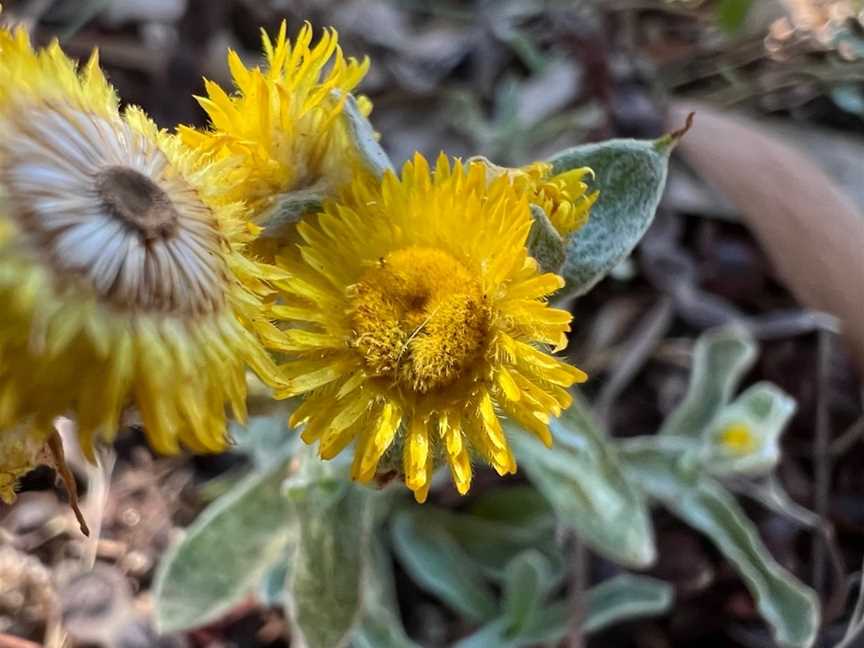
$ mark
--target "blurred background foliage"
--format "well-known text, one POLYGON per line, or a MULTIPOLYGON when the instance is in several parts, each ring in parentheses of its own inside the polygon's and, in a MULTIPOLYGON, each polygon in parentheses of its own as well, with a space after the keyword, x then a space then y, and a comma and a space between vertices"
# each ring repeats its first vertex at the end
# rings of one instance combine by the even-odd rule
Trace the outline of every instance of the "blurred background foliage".
MULTIPOLYGON (((735 646, 808 645, 818 631, 820 645, 853 647, 862 618, 856 602, 864 544, 862 386, 833 318, 806 310, 739 205, 748 197, 718 192, 709 179, 676 159, 656 221, 637 251, 589 294, 572 303, 574 331, 567 353, 592 376, 574 410, 559 424, 557 461, 527 441, 519 449, 520 474, 505 481, 483 471, 466 499, 442 482, 419 510, 397 488, 374 493, 341 483, 286 434, 281 407, 258 397, 250 427, 236 430, 237 451, 218 457, 160 458, 152 455, 133 425, 98 471, 74 458, 95 540, 82 540, 46 468, 29 475, 15 509, 0 508, 0 632, 45 645, 152 646, 264 646, 307 645, 406 646, 735 646), (336 523, 350 523, 352 533, 322 543, 336 523), (743 420, 756 435, 750 442, 728 429, 743 420), (594 475, 596 484, 583 501, 573 494, 594 475), (159 607, 154 602, 155 576, 161 560, 159 607), (173 631, 157 637, 156 618, 173 631)), ((864 8, 858 0, 150 0, 6 0, 3 17, 30 25, 37 43, 57 36, 70 54, 84 57, 94 45, 124 100, 144 106, 163 127, 204 120, 191 95, 202 91, 202 75, 226 84, 225 47, 234 47, 250 63, 258 59, 259 26, 272 31, 283 17, 295 31, 304 20, 337 27, 346 53, 373 59, 363 90, 375 104, 371 120, 396 165, 415 151, 485 156, 500 164, 522 164, 574 145, 616 137, 654 138, 673 127, 668 110, 684 100, 757 118, 759 127, 813 157, 840 189, 864 206, 864 8)), ((768 178, 768 171, 742 141, 741 173, 768 178)), ((860 273, 850 266, 847 281, 860 284, 860 273)))

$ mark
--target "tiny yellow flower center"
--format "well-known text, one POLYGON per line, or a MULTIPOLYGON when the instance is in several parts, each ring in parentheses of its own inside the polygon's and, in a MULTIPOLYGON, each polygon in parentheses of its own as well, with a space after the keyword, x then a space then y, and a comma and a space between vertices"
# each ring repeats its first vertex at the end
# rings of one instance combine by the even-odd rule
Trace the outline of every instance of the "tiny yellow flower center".
POLYGON ((410 247, 387 254, 349 290, 353 331, 352 346, 358 350, 369 373, 422 393, 449 386, 475 364, 485 351, 490 327, 490 311, 478 280, 453 256, 441 250, 421 247, 410 247))
POLYGON ((739 422, 729 424, 722 429, 719 434, 719 442, 729 453, 739 456, 744 456, 753 453, 758 447, 758 440, 753 434, 751 428, 747 424, 739 422))

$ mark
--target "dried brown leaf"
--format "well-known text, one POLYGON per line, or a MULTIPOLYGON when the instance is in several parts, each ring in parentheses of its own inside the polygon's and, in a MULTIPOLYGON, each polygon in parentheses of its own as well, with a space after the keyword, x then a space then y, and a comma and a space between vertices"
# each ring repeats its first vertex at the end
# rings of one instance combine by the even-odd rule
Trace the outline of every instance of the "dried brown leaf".
POLYGON ((740 211, 744 221, 758 238, 781 278, 801 303, 810 308, 831 313, 843 322, 844 333, 864 372, 864 217, 849 198, 813 161, 746 118, 724 114, 706 106, 680 103, 672 106, 670 124, 679 124, 686 113, 697 112, 697 125, 679 145, 678 152, 711 185, 720 191, 740 211))

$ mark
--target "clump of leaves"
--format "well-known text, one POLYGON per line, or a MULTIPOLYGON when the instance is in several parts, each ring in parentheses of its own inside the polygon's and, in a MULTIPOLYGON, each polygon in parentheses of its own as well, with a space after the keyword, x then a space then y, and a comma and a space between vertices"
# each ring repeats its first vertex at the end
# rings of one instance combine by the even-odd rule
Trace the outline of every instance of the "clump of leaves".
MULTIPOLYGON (((287 441, 278 446, 268 442, 287 434, 279 415, 253 421, 268 446, 252 474, 207 509, 162 564, 156 586, 157 614, 163 631, 176 631, 207 624, 255 591, 266 604, 285 606, 294 633, 310 646, 405 647, 418 645, 407 635, 399 617, 392 572, 394 558, 418 585, 476 630, 455 644, 460 647, 554 645, 567 634, 573 612, 564 579, 568 562, 561 531, 570 530, 595 552, 625 567, 649 567, 657 557, 649 507, 656 502, 706 535, 738 570, 781 646, 811 646, 820 618, 815 594, 774 560, 724 481, 750 480, 753 494, 766 493, 760 478, 771 474, 779 459, 779 435, 796 407, 791 399, 771 383, 757 383, 736 396, 738 384, 756 356, 756 345, 743 328, 734 327, 709 332, 696 343, 689 392, 656 434, 616 441, 597 426, 581 398, 556 425, 556 446, 550 449, 515 430, 508 431, 530 484, 496 487, 475 498, 464 512, 413 504, 397 490, 372 491, 344 480, 346 465, 320 462, 309 449, 287 441)), ((673 602, 673 588, 664 582, 624 572, 587 590, 581 627, 588 634, 623 620, 664 613, 673 602)))

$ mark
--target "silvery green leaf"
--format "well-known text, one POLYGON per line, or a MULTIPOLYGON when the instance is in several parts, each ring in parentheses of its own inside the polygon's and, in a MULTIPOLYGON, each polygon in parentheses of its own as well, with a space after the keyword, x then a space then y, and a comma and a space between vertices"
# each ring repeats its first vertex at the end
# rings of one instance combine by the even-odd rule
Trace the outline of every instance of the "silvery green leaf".
POLYGON ((666 419, 658 434, 696 437, 703 437, 715 416, 730 400, 744 374, 752 366, 757 354, 756 343, 743 327, 730 326, 712 330, 699 337, 694 348, 690 382, 687 393, 683 401, 666 419))
MULTIPOLYGON (((674 588, 667 583, 648 577, 623 574, 607 580, 589 589, 584 595, 585 611, 581 624, 582 630, 587 636, 615 624, 635 619, 661 615, 669 611, 674 599, 674 588)), ((519 646, 556 645, 566 634, 573 614, 571 601, 559 601, 543 606, 533 618, 531 623, 519 636, 519 646)))
POLYGON ((550 160, 555 174, 579 167, 590 167, 596 175, 592 186, 601 192, 593 207, 587 224, 574 233, 567 243, 563 275, 567 284, 558 295, 559 299, 578 296, 587 292, 620 262, 630 254, 652 222, 665 186, 670 152, 680 134, 675 134, 656 141, 622 139, 578 146, 559 153, 550 160))
POLYGON ((558 419, 550 423, 555 445, 549 449, 535 438, 512 424, 508 424, 508 436, 520 465, 530 480, 552 505, 561 524, 571 529, 593 549, 611 560, 629 566, 642 567, 652 564, 656 558, 653 530, 648 510, 643 497, 626 478, 621 468, 615 447, 593 421, 585 403, 577 394, 571 407, 558 419))
POLYGON ((666 508, 709 538, 739 572, 753 595, 760 613, 769 624, 777 642, 785 646, 805 648, 813 644, 819 624, 819 607, 816 595, 775 561, 761 540, 756 529, 730 493, 703 472, 682 465, 679 457, 674 453, 651 448, 647 443, 628 443, 623 446, 625 463, 631 476, 645 492, 662 502, 666 508))
POLYGON ((624 574, 609 579, 589 590, 586 596, 586 617, 584 621, 583 628, 586 633, 593 633, 619 622, 643 617, 660 615, 668 611, 674 599, 674 588, 667 583, 648 577, 624 574))
MULTIPOLYGON (((668 611, 674 598, 673 586, 652 578, 624 574, 603 582, 587 591, 585 595, 585 614, 582 620, 582 630, 587 636, 614 624, 634 619, 659 615, 668 611)), ((468 637, 457 643, 454 648, 528 648, 557 645, 567 634, 573 613, 571 603, 565 600, 545 604, 538 608, 518 634, 508 633, 509 619, 506 615, 496 618, 468 637)))
POLYGON ((373 606, 366 615, 352 640, 352 645, 356 648, 421 648, 407 636, 391 610, 373 606))
POLYGON ((368 119, 361 113, 356 100, 353 95, 348 94, 342 114, 350 137, 354 144, 361 159, 369 171, 379 178, 388 170, 392 170, 393 166, 387 154, 379 144, 374 131, 368 119))
MULTIPOLYGON (((481 571, 486 578, 503 583, 506 579, 506 566, 517 556, 529 548, 539 550, 550 563, 554 572, 563 569, 564 559, 559 546, 554 537, 554 519, 551 515, 546 519, 532 523, 531 512, 523 511, 524 524, 516 518, 507 519, 510 512, 498 509, 502 517, 498 519, 491 515, 495 512, 487 508, 485 516, 457 513, 427 506, 423 510, 428 522, 447 530, 465 554, 481 571)), ((533 505, 537 501, 531 497, 519 498, 517 489, 515 504, 533 505)), ((549 506, 544 500, 540 508, 549 514, 549 506)))
POLYGON ((479 567, 470 559, 445 526, 437 523, 435 516, 422 509, 405 509, 394 514, 391 526, 391 535, 394 549, 403 567, 418 585, 439 597, 444 603, 470 620, 476 622, 487 621, 495 615, 497 608, 496 600, 479 567))
POLYGON ((779 437, 796 408, 795 401, 771 383, 759 383, 749 388, 718 414, 708 431, 705 464, 708 471, 719 476, 735 474, 754 475, 766 474, 775 468, 780 458, 779 437), (745 438, 730 443, 725 437, 729 430, 738 430, 745 438))
POLYGON ((507 565, 506 571, 507 575, 504 588, 503 605, 504 615, 507 620, 506 632, 507 636, 519 636, 533 621, 550 589, 558 584, 559 579, 553 577, 550 564, 540 552, 532 549, 520 554, 507 565))
POLYGON ((531 255, 538 263, 542 272, 551 272, 559 275, 565 259, 565 242, 550 221, 542 207, 533 204, 530 206, 533 219, 533 223, 528 237, 527 246, 531 255))
POLYGON ((366 575, 374 493, 343 480, 324 479, 293 488, 289 495, 298 524, 298 537, 285 587, 285 604, 292 627, 292 638, 307 648, 337 648, 347 645, 361 614, 361 592, 366 575))
POLYGON ((258 238, 264 239, 285 240, 289 239, 295 226, 304 215, 319 212, 327 195, 326 189, 322 186, 313 186, 304 189, 278 194, 274 196, 271 204, 260 213, 255 219, 263 228, 258 238))
POLYGON ((468 511, 476 518, 509 525, 517 528, 523 532, 528 529, 539 537, 553 533, 556 525, 554 514, 547 500, 533 487, 527 484, 520 484, 514 486, 500 487, 482 492, 474 499, 468 511))
POLYGON ((258 596, 262 604, 268 607, 274 607, 281 606, 283 602, 285 581, 290 571, 290 566, 287 560, 283 558, 269 569, 264 575, 258 589, 258 596))
POLYGON ((231 423, 229 429, 231 437, 234 441, 233 451, 237 451, 248 456, 258 468, 266 468, 276 462, 282 461, 293 453, 297 447, 299 435, 288 426, 287 417, 290 412, 281 412, 275 415, 263 416, 251 416, 244 426, 236 422, 231 423))
MULTIPOLYGON (((316 447, 298 441, 293 452, 294 468, 291 479, 284 484, 283 490, 291 497, 294 490, 299 497, 305 497, 305 487, 319 485, 319 495, 323 497, 327 494, 337 497, 342 496, 338 486, 344 484, 350 480, 349 468, 351 460, 350 453, 342 453, 331 460, 325 461, 320 458, 316 447), (330 489, 323 488, 327 484, 332 485, 330 489)), ((380 493, 368 487, 366 491, 370 493, 380 493)), ((380 503, 376 498, 376 504, 380 503)))
POLYGON ((763 480, 754 481, 749 479, 739 480, 724 480, 724 484, 736 493, 746 496, 761 504, 770 510, 808 528, 820 528, 823 524, 822 519, 815 513, 795 502, 786 491, 776 476, 772 474, 763 480))
POLYGON ((363 612, 362 619, 352 639, 353 648, 420 648, 406 634, 399 616, 391 559, 381 538, 376 538, 371 545, 371 568, 364 581, 363 612))
POLYGON ((182 540, 171 548, 160 564, 154 587, 157 624, 162 632, 172 632, 204 625, 228 611, 256 588, 265 572, 282 558, 297 535, 289 503, 282 493, 282 484, 290 472, 285 461, 248 477, 227 494, 212 503, 186 532, 182 540))
POLYGON ((508 637, 506 632, 507 628, 507 619, 503 617, 499 617, 484 625, 475 632, 453 645, 453 648, 489 648, 493 646, 496 648, 520 648, 527 645, 520 637, 508 637))

